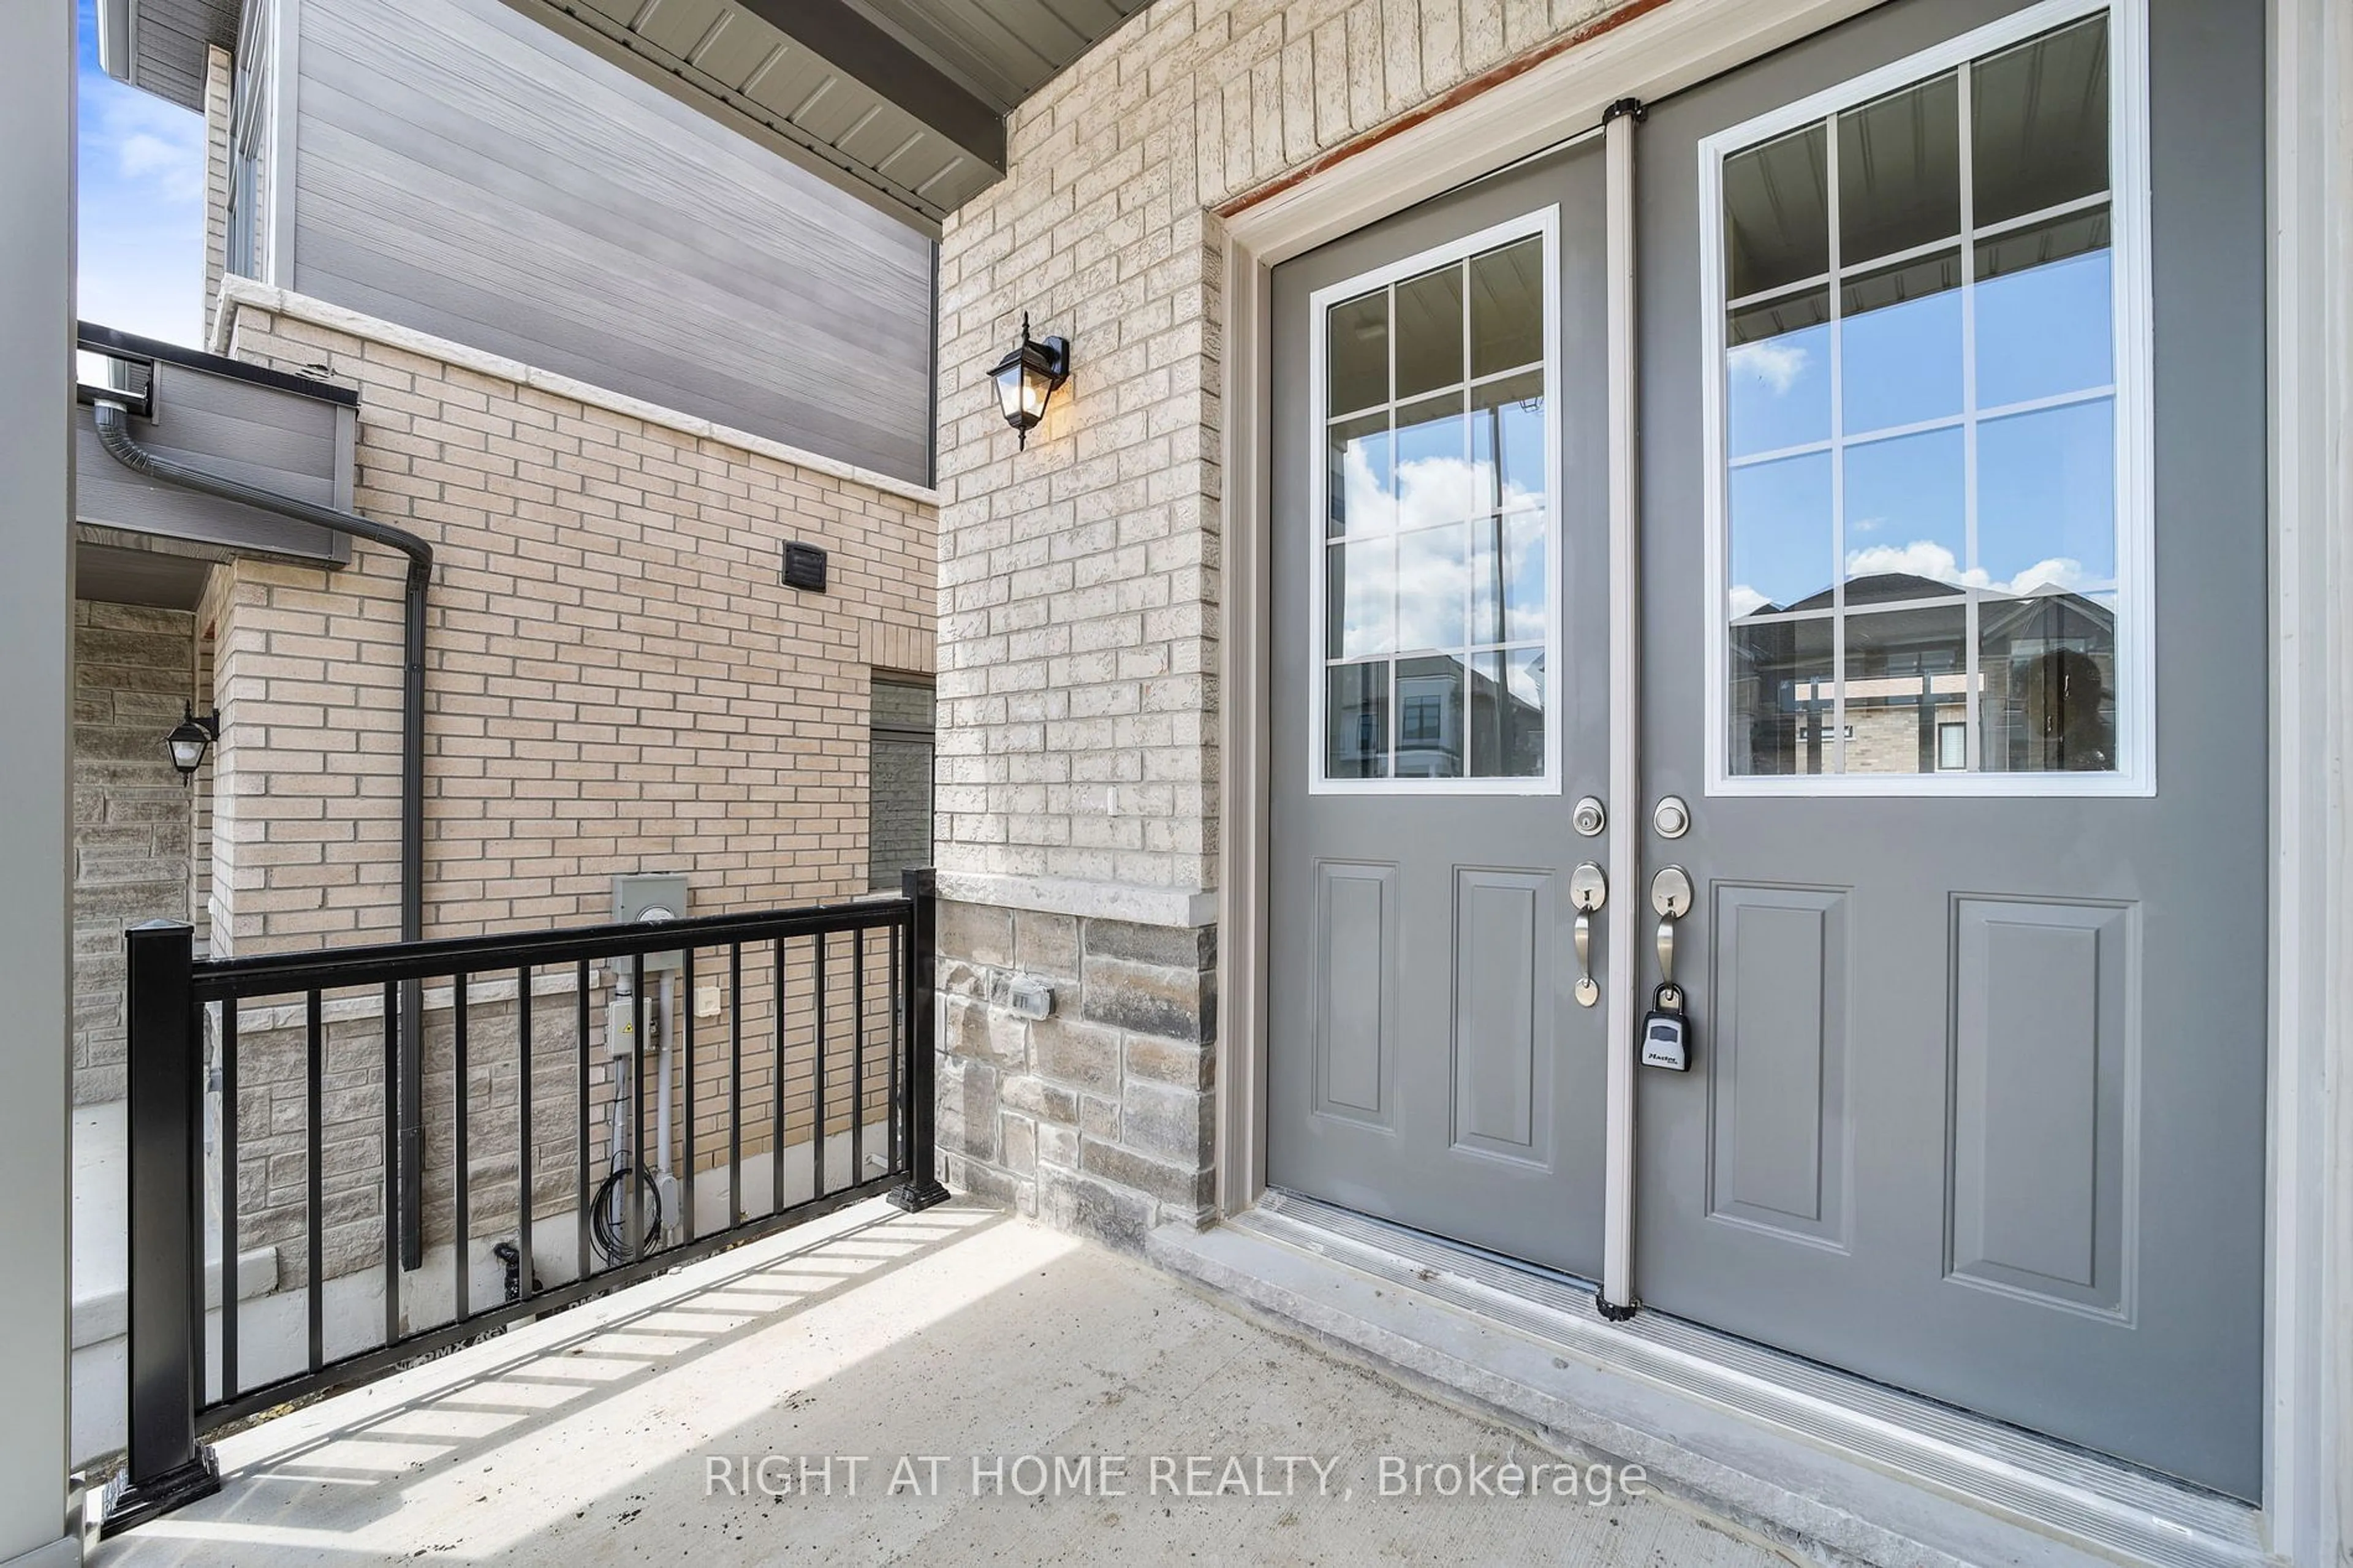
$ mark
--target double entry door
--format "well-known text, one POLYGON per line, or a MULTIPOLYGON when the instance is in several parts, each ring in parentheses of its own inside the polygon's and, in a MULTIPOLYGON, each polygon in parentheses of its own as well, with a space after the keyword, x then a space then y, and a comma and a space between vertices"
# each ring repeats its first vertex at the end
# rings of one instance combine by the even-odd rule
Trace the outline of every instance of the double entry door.
POLYGON ((1270 1182, 1596 1282, 1621 1298, 2242 1497, 2260 1489, 2264 1214, 2266 732, 2261 17, 2234 2, 1902 0, 1648 109, 1613 176, 1600 133, 1410 209, 1277 268, 1272 281, 1270 1182), (1634 1023, 1655 1003, 1665 961, 1688 1025, 1689 1070, 1638 1067, 1634 1023), (1630 355, 1610 358, 1610 179, 1631 213, 1630 355), (1612 396, 1639 435, 1612 451, 1612 396))

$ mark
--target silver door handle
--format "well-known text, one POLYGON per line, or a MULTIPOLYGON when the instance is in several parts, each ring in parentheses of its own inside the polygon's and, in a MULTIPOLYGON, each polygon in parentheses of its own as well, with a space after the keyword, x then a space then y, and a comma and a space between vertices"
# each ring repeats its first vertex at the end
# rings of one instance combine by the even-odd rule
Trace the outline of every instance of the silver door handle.
POLYGON ((1573 940, 1579 973, 1573 991, 1579 1005, 1590 1008, 1598 1003, 1601 992, 1592 975, 1590 963, 1591 914, 1602 909, 1607 900, 1607 878, 1599 865, 1589 860, 1576 867, 1569 882, 1570 900, 1577 911, 1573 927, 1573 940))
POLYGON ((1693 886, 1687 872, 1681 866, 1668 866, 1655 874, 1651 885, 1651 903, 1660 919, 1656 935, 1656 949, 1660 965, 1662 990, 1676 989, 1673 984, 1674 927, 1676 921, 1689 912, 1693 906, 1693 886))

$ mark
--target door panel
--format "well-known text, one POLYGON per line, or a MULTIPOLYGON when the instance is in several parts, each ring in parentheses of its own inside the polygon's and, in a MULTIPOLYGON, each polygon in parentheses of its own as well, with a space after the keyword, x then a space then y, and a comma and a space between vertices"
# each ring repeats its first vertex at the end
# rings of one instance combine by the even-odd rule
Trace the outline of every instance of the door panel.
POLYGON ((1607 781, 1607 479, 1604 453, 1601 174, 1599 146, 1587 144, 1439 198, 1274 269, 1272 699, 1270 1179, 1273 1184, 1572 1273, 1596 1275, 1600 1263, 1604 1010, 1578 1005, 1570 871, 1606 849, 1572 828, 1572 803, 1607 781), (1411 261, 1549 213, 1550 239, 1483 242, 1442 268, 1411 261), (1559 452, 1556 475, 1542 459, 1547 429, 1559 452), (1549 329, 1528 307, 1551 294, 1549 329), (1552 778, 1530 778, 1557 749, 1552 778))
POLYGON ((1700 142, 2021 9, 2000 0, 1903 0, 1654 106, 1638 138, 1645 802, 1672 793, 1693 805, 1687 837, 1645 840, 1646 871, 1680 862, 1701 894, 1676 942, 1697 1041, 1694 1071, 1640 1075, 1635 1285, 1644 1304, 2252 1499, 2260 1489, 2266 1024, 2263 9, 2248 0, 2181 0, 2148 7, 2151 501, 2100 454, 2128 420, 2137 342, 2107 341, 2111 290, 2133 285, 2102 184, 2129 197, 2132 151, 2083 132, 2084 72, 2137 63, 2086 32, 1920 87, 1888 81, 1836 129, 1791 132, 1725 177, 1731 252, 1734 360, 1725 384, 1725 605, 1707 586, 1709 355, 1700 142), (2153 570, 2140 579, 2099 520, 2153 506, 2153 570), (1974 179, 1949 174, 1965 105, 1980 128, 1974 179), (1732 786, 1710 790, 1711 710, 1732 786), (1906 258, 1821 279, 1891 249, 1906 258), (2073 140, 2046 157, 2072 102, 2073 140), (2152 657, 2135 664, 2136 615, 2152 657))
POLYGON ((1949 1175, 1954 1277, 2113 1313, 2124 1303, 2122 1236, 2135 1197, 2124 1152, 2125 1113, 2141 1044, 2129 1004, 2136 928, 2130 909, 1970 898, 1956 899, 1955 1022, 1952 1052, 1953 1126, 1949 1175))
POLYGON ((1716 1048, 1711 1117, 1713 1179, 1708 1212, 1723 1218, 1834 1246, 1844 1246, 1846 1155, 1845 893, 1719 884, 1715 889, 1715 974, 1725 1033, 1716 1048))

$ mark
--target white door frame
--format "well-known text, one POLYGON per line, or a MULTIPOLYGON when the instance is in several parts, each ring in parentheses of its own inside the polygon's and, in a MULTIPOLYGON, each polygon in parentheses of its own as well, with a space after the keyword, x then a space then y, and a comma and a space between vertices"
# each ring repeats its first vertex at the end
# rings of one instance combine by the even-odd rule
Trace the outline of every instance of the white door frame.
MULTIPOLYGON (((2353 1505, 2353 828, 2338 774, 2353 745, 2353 19, 2339 0, 2267 0, 2270 22, 2272 730, 2271 1089, 2263 1520, 2269 1549, 2295 1564, 2334 1564, 2353 1505)), ((1386 138, 1377 132, 1302 180, 1226 207, 1223 642, 1218 1173, 1221 1213, 1248 1209, 1265 1192, 1270 626, 1270 284, 1273 266, 1471 179, 1592 129, 1618 98, 1662 98, 1870 8, 1874 0, 1675 0, 1601 17, 1534 67, 1386 138)), ((1622 795, 1609 804, 1621 824, 1639 821, 1640 802, 1622 795)), ((1640 900, 1624 886, 1612 905, 1640 900)))

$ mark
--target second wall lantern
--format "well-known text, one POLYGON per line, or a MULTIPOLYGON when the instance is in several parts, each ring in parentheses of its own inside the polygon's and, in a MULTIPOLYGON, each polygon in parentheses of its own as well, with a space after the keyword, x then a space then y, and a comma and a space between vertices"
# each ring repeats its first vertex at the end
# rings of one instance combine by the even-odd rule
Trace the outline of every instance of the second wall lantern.
POLYGON ((1019 437, 1018 446, 1026 449, 1026 435, 1041 421, 1052 394, 1069 378, 1070 370, 1069 340, 1057 336, 1039 341, 1031 338, 1029 316, 1024 312, 1020 343, 988 373, 997 385, 1003 416, 1019 437))

